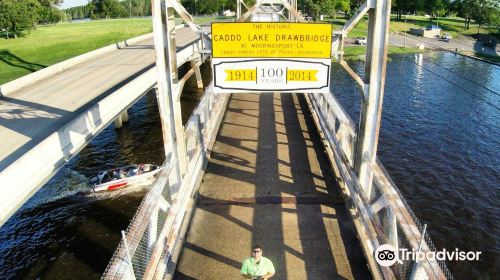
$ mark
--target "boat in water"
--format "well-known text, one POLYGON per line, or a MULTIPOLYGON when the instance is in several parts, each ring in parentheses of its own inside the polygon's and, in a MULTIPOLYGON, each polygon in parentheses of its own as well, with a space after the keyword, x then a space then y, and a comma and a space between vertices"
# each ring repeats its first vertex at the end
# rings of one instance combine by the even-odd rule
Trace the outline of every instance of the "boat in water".
POLYGON ((89 180, 93 187, 93 192, 110 191, 132 185, 144 185, 152 183, 154 177, 163 167, 151 164, 137 164, 123 167, 101 172, 95 177, 89 180))

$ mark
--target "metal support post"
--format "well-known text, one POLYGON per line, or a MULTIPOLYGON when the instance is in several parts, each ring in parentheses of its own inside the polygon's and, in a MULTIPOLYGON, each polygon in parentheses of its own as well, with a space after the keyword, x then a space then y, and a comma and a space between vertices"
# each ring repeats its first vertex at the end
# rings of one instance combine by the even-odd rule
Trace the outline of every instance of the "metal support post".
POLYGON ((356 148, 355 167, 361 185, 367 194, 371 196, 372 188, 373 172, 371 168, 372 164, 375 164, 380 127, 385 78, 386 71, 388 34, 390 14, 390 0, 376 0, 376 4, 374 8, 370 8, 368 12, 369 17, 366 59, 366 65, 364 81, 368 86, 365 97, 362 101, 361 116, 357 143, 356 148))
POLYGON ((123 122, 127 122, 129 121, 129 117, 128 112, 129 111, 125 110, 121 113, 121 117, 123 122))
POLYGON ((135 280, 135 274, 133 269, 132 258, 131 259, 128 243, 125 232, 123 230, 121 231, 124 247, 125 247, 126 255, 127 260, 129 269, 128 270, 130 278, 131 279, 135 280))
POLYGON ((114 125, 116 129, 118 129, 122 127, 123 125, 122 114, 119 114, 114 121, 114 125))
MULTIPOLYGON (((295 10, 296 12, 298 9, 297 0, 292 0, 292 6, 295 10)), ((291 22, 297 22, 297 19, 293 13, 291 13, 291 22)))
POLYGON ((241 16, 241 1, 243 0, 237 0, 237 10, 236 19, 238 20, 241 16))
POLYGON ((203 88, 203 82, 201 74, 200 67, 195 65, 199 64, 197 63, 202 61, 202 60, 201 56, 198 56, 198 58, 191 61, 191 66, 194 67, 195 74, 197 83, 197 87, 201 89, 203 88))
MULTIPOLYGON (((415 260, 415 264, 414 264, 410 278, 412 280, 414 280, 419 279, 418 275, 419 273, 420 263, 417 258, 417 260, 415 260)), ((425 240, 425 236, 426 232, 427 224, 424 224, 424 226, 422 232, 422 237, 420 241, 419 246, 417 253, 421 252, 424 240, 425 240)))
POLYGON ((407 35, 406 28, 407 17, 405 14, 405 18, 404 31, 404 48, 406 48, 406 39, 407 35))
MULTIPOLYGON (((168 29, 166 7, 165 2, 160 0, 153 0, 152 4, 154 41, 155 45, 156 59, 156 66, 158 78, 158 86, 157 95, 163 135, 164 144, 166 159, 171 152, 177 164, 175 169, 176 183, 180 184, 182 176, 182 164, 179 158, 183 152, 185 160, 185 148, 183 151, 181 147, 185 146, 183 134, 178 134, 179 127, 177 129, 178 122, 175 121, 176 117, 180 118, 180 111, 176 112, 174 109, 172 81, 173 77, 171 67, 172 54, 171 50, 168 29)), ((176 53, 174 47, 174 62, 176 53)))
MULTIPOLYGON (((292 15, 290 10, 287 10, 287 18, 289 22, 293 22, 292 17, 294 16, 292 15)), ((293 7, 293 0, 284 0, 290 3, 289 4, 293 7)))
POLYGON ((397 252, 399 249, 399 240, 398 235, 397 220, 396 216, 393 211, 392 208, 387 208, 387 210, 385 218, 385 225, 386 227, 389 244, 391 244, 396 250, 397 252))
MULTIPOLYGON (((176 99, 173 99, 173 114, 175 125, 175 133, 177 137, 176 143, 178 154, 178 159, 182 176, 186 172, 187 164, 187 153, 185 141, 185 130, 182 123, 182 118, 181 105, 180 98, 176 99)), ((168 69, 172 78, 171 79, 171 83, 178 83, 177 60, 176 54, 175 27, 175 12, 174 8, 167 5, 167 25, 169 53, 169 65, 168 69)), ((172 90, 171 93, 177 95, 172 90)), ((178 95, 180 96, 180 92, 178 95)))

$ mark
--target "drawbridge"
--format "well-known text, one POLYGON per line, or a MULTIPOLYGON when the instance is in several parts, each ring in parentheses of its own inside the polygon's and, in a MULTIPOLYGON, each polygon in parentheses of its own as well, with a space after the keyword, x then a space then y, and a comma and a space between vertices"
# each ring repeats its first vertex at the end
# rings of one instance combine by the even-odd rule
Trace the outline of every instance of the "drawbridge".
MULTIPOLYGON (((146 195, 130 224, 122 233, 122 238, 101 279, 239 279, 242 262, 250 253, 254 245, 262 246, 265 256, 272 260, 276 268, 276 279, 453 279, 444 262, 427 260, 419 261, 398 259, 390 266, 380 265, 376 250, 382 245, 389 245, 396 250, 437 251, 425 230, 376 156, 381 118, 387 57, 390 0, 371 0, 364 2, 342 29, 328 34, 329 54, 327 66, 334 60, 347 71, 359 88, 362 106, 359 126, 353 122, 329 89, 329 68, 325 66, 326 87, 285 89, 268 87, 262 90, 237 88, 233 92, 215 79, 216 69, 212 70, 214 76, 186 124, 182 123, 180 97, 185 83, 194 73, 200 89, 203 85, 199 68, 202 63, 215 59, 213 34, 200 26, 177 0, 152 0, 155 67, 147 64, 119 89, 121 96, 111 95, 96 101, 95 108, 88 105, 72 114, 73 120, 43 140, 43 152, 54 151, 54 162, 42 164, 51 170, 31 165, 25 168, 40 169, 39 177, 26 183, 26 187, 3 212, 2 223, 39 187, 106 125, 114 121, 118 126, 127 118, 126 109, 148 90, 155 88, 161 118, 165 156, 162 170, 146 195), (369 15, 365 76, 359 76, 343 59, 343 44, 350 31, 365 15, 369 15), (180 49, 175 35, 181 30, 174 25, 176 15, 181 18, 190 30, 191 41, 180 49), (176 67, 188 61, 192 67, 181 78, 176 67), (83 130, 79 128, 83 123, 92 129, 83 130)), ((253 5, 237 0, 237 22, 265 22, 309 24, 298 10, 296 0, 257 0, 253 5)), ((241 81, 252 83, 259 71, 245 68, 243 72, 231 72, 241 81)), ((20 172, 13 163, 0 173, 0 178, 6 182, 20 172)), ((308 69, 294 74, 315 82, 317 71, 308 69)), ((251 56, 240 63, 254 67, 256 62, 251 56)), ((289 65, 303 65, 310 63, 303 58, 289 65)), ((35 152, 39 144, 34 143, 24 155, 35 152)), ((293 80, 286 69, 286 87, 293 80)), ((272 56, 257 63, 264 64, 273 61, 272 56)))

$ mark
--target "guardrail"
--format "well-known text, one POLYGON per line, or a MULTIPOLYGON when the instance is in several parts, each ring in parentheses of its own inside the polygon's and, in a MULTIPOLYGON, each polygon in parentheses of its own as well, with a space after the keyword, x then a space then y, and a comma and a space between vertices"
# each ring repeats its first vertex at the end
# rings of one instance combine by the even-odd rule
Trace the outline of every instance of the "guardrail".
POLYGON ((185 126, 185 139, 188 163, 187 170, 179 183, 173 171, 177 159, 171 153, 166 159, 162 170, 138 209, 128 228, 124 231, 120 243, 101 279, 150 279, 173 275, 171 264, 176 262, 182 245, 187 226, 190 220, 198 188, 222 118, 229 98, 228 94, 213 94, 213 83, 207 89, 200 102, 185 126))
POLYGON ((79 64, 94 58, 108 53, 115 50, 149 39, 153 37, 152 32, 147 34, 122 41, 88 52, 77 56, 52 65, 4 84, 0 85, 0 96, 9 96, 16 91, 20 89, 28 86, 62 72, 79 64))
POLYGON ((368 194, 362 188, 354 171, 354 150, 356 139, 356 130, 353 122, 345 112, 334 95, 330 94, 310 94, 306 95, 317 126, 322 135, 326 150, 337 176, 341 178, 343 190, 346 193, 359 237, 370 267, 375 278, 392 279, 454 279, 444 263, 426 260, 417 263, 413 261, 400 261, 389 267, 384 267, 377 264, 374 255, 375 249, 381 244, 390 244, 397 250, 404 247, 410 251, 420 248, 424 253, 437 250, 429 237, 390 177, 380 161, 371 166, 374 176, 372 193, 368 194))

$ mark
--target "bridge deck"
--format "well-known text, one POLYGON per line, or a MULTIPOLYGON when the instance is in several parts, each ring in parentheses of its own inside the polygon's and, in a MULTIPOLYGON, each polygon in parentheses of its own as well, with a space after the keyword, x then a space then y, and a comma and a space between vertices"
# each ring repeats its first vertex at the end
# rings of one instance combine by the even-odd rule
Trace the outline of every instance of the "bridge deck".
POLYGON ((278 274, 272 279, 367 279, 370 275, 350 218, 334 177, 330 176, 329 164, 303 95, 289 94, 234 94, 231 99, 225 115, 201 186, 197 204, 174 279, 240 279, 239 272, 242 260, 250 255, 252 245, 258 244, 263 247, 264 255, 270 258, 275 265, 278 274))
MULTIPOLYGON (((81 110, 97 102, 147 70, 154 66, 155 59, 153 37, 144 41, 101 55, 34 84, 21 89, 6 97, 0 97, 0 137, 2 141, 0 148, 0 171, 1 171, 62 126, 77 115, 81 110)), ((180 28, 176 33, 178 52, 200 38, 188 28, 180 28)))

